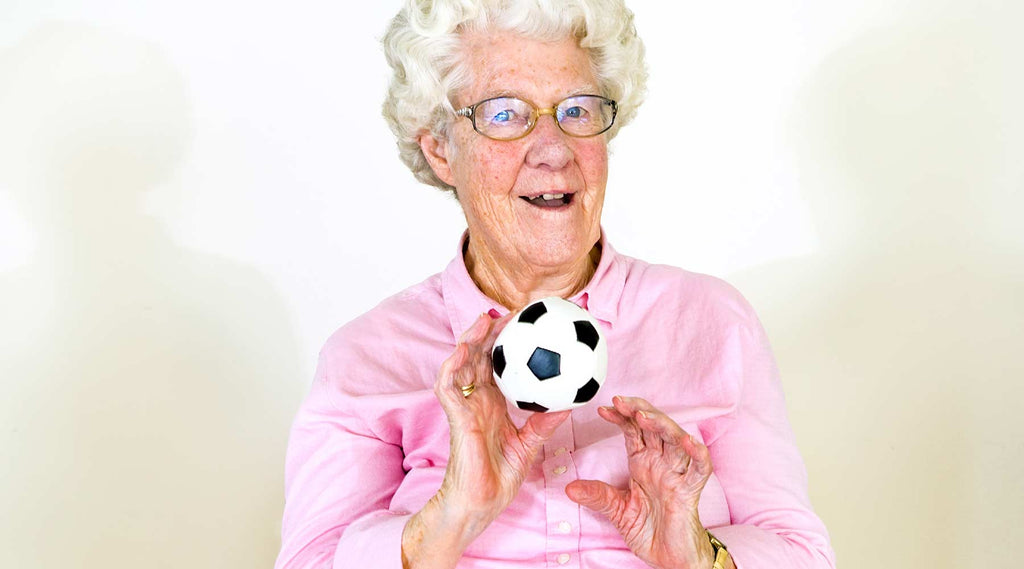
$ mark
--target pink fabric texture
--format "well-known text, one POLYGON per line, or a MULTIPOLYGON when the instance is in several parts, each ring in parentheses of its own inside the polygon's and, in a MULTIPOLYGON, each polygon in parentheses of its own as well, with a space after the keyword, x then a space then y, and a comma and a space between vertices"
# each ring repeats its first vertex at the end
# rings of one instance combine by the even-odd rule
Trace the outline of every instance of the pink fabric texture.
MULTIPOLYGON (((813 512, 807 495, 805 470, 788 423, 778 373, 764 331, 749 305, 732 287, 718 279, 667 266, 653 265, 619 254, 604 240, 602 257, 591 283, 571 300, 588 309, 601 324, 609 346, 608 379, 591 403, 575 410, 547 445, 511 506, 468 548, 458 566, 465 569, 566 567, 588 569, 645 569, 606 520, 569 500, 563 488, 574 479, 597 479, 624 488, 628 474, 622 431, 598 417, 595 409, 618 394, 643 397, 665 412, 710 450, 714 472, 701 497, 700 521, 727 545, 740 569, 834 568, 835 561, 825 526, 813 512)), ((323 347, 311 389, 294 422, 286 462, 286 504, 278 569, 317 568, 401 568, 401 536, 405 523, 440 487, 448 456, 449 425, 431 389, 441 363, 454 349, 456 340, 481 312, 509 312, 481 293, 468 274, 460 252, 444 271, 392 297, 337 331, 323 347)), ((521 425, 529 413, 510 406, 512 420, 521 425)))

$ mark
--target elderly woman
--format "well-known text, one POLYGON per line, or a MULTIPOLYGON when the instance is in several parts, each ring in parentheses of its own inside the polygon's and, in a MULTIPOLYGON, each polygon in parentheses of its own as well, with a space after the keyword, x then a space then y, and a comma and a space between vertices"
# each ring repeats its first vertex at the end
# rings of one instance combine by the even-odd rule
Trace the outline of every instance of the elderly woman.
POLYGON ((287 461, 287 502, 278 567, 497 568, 564 566, 586 568, 826 568, 835 564, 826 531, 808 503, 804 469, 786 419, 782 391, 765 336, 752 310, 732 288, 716 279, 626 257, 613 250, 600 225, 607 178, 609 139, 635 115, 645 83, 642 45, 622 0, 410 0, 391 24, 383 43, 394 74, 384 108, 406 163, 420 180, 455 193, 469 224, 447 269, 387 300, 334 334, 323 348, 312 390, 295 420, 287 461), (508 313, 546 296, 560 296, 582 306, 601 322, 609 348, 608 378, 592 403, 569 412, 532 413, 508 405, 493 381, 488 353, 508 313))

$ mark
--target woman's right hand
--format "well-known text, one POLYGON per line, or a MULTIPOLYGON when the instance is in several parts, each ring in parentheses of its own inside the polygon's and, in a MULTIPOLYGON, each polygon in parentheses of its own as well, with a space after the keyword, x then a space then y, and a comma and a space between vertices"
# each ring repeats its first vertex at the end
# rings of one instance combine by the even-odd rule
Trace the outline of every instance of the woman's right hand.
POLYGON ((532 414, 520 430, 514 425, 506 409, 506 401, 493 379, 490 353, 497 335, 511 317, 495 320, 483 313, 462 336, 453 354, 442 364, 434 389, 450 425, 450 454, 444 479, 438 493, 406 524, 402 546, 403 565, 408 568, 454 567, 464 550, 512 501, 526 477, 543 445, 569 415, 569 411, 532 414), (471 385, 476 387, 468 397, 463 394, 462 388, 471 385))

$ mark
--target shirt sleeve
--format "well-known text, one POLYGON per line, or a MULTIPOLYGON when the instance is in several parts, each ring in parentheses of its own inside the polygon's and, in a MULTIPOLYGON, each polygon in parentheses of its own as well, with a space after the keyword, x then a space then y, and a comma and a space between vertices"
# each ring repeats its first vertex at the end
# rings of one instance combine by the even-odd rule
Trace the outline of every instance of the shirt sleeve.
POLYGON ((784 397, 776 364, 763 329, 751 311, 750 324, 737 327, 730 341, 739 360, 736 368, 739 387, 734 413, 722 418, 715 439, 708 441, 714 471, 722 485, 729 505, 732 525, 708 529, 726 545, 739 569, 835 569, 835 558, 825 526, 812 510, 807 490, 807 474, 786 414, 784 397))
MULTIPOLYGON (((391 512, 388 508, 392 497, 404 478, 403 453, 400 446, 382 440, 354 413, 346 411, 332 400, 328 360, 322 354, 310 392, 300 409, 292 427, 286 461, 285 486, 286 501, 282 529, 282 546, 274 569, 320 569, 350 567, 377 567, 383 569, 401 569, 401 537, 410 514, 391 512)), ((355 408, 359 400, 343 407, 355 408)))

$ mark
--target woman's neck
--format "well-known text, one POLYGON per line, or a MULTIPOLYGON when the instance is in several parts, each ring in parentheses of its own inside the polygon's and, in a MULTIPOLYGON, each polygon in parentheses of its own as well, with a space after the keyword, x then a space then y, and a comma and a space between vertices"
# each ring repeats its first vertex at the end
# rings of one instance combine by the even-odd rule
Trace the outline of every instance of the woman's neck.
POLYGON ((600 243, 596 243, 587 254, 567 265, 539 270, 535 267, 502 262, 482 248, 476 247, 471 240, 467 240, 467 246, 464 250, 464 259, 467 270, 473 281, 484 294, 512 311, 517 310, 537 299, 554 296, 568 298, 579 292, 589 283, 595 272, 601 256, 600 243))

